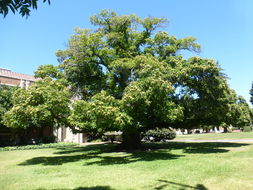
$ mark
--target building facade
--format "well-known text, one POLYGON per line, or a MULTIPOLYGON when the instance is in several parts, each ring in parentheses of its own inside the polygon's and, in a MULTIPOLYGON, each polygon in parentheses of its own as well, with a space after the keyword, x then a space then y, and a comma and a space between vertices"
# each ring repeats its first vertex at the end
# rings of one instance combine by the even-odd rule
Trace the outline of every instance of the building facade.
POLYGON ((34 76, 25 74, 17 73, 7 69, 0 68, 0 85, 17 86, 24 88, 28 88, 32 83, 36 81, 36 78, 34 76))

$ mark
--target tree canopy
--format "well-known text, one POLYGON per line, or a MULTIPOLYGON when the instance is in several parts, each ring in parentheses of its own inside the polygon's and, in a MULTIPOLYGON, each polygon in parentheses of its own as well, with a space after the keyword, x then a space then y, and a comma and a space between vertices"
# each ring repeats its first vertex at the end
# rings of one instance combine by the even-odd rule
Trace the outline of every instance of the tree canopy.
MULTIPOLYGON (((31 9, 37 9, 38 1, 40 0, 0 0, 0 15, 1 13, 4 17, 11 11, 15 14, 17 12, 23 16, 29 17, 31 9)), ((42 3, 48 2, 50 5, 50 0, 41 0, 44 2, 42 3)))
POLYGON ((227 84, 226 77, 221 71, 220 67, 214 60, 195 57, 184 59, 183 55, 184 51, 200 52, 200 46, 192 36, 180 39, 164 31, 158 30, 166 25, 167 20, 163 18, 148 17, 143 19, 135 15, 118 15, 112 11, 103 10, 99 14, 90 17, 90 21, 97 28, 93 30, 77 28, 74 35, 70 37, 68 48, 64 50, 59 50, 56 54, 60 63, 57 68, 70 84, 71 90, 79 94, 82 100, 74 102, 71 120, 73 125, 85 129, 91 127, 98 130, 122 130, 128 140, 138 141, 138 134, 142 131, 154 128, 173 126, 179 128, 191 128, 206 124, 218 124, 222 123, 221 113, 227 114, 228 108, 227 92, 229 88, 227 84))

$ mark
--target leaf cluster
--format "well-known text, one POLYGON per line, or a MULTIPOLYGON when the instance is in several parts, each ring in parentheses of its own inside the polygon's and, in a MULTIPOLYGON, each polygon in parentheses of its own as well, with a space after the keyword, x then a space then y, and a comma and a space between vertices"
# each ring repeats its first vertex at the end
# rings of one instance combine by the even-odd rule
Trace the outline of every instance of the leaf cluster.
MULTIPOLYGON (((9 13, 10 9, 14 14, 17 12, 23 16, 27 16, 26 17, 30 16, 30 13, 31 9, 37 9, 38 1, 39 0, 0 0, 0 15, 1 13, 4 17, 9 13)), ((48 2, 48 4, 50 4, 50 0, 43 0, 43 3, 48 2)))
POLYGON ((2 122, 3 116, 7 111, 11 109, 13 105, 12 100, 12 96, 14 92, 17 88, 16 87, 12 87, 3 85, 0 85, 0 125, 2 125, 2 122))
POLYGON ((53 80, 48 78, 38 81, 34 84, 27 90, 21 88, 15 91, 13 98, 13 107, 9 111, 5 113, 3 118, 3 122, 6 126, 14 128, 18 128, 39 127, 46 126, 55 127, 66 124, 68 115, 69 115, 70 111, 69 105, 70 101, 70 95, 68 91, 64 85, 58 81, 53 80))

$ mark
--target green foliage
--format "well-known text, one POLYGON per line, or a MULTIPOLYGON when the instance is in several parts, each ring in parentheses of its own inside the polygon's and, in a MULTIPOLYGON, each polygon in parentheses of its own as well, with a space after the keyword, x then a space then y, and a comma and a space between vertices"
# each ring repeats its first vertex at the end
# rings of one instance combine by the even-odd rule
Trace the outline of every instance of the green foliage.
POLYGON ((158 128, 150 130, 149 130, 143 133, 142 136, 144 140, 148 141, 159 142, 174 139, 176 136, 176 134, 174 130, 166 128, 158 128))
POLYGON ((106 131, 111 131, 121 129, 125 126, 131 123, 131 119, 128 115, 121 111, 120 106, 120 102, 112 96, 108 95, 105 91, 101 91, 103 92, 97 94, 90 99, 90 101, 79 100, 73 103, 73 110, 71 115, 69 118, 70 123, 73 127, 77 127, 82 129, 82 131, 89 132, 96 132, 103 133, 106 131))
POLYGON ((134 125, 140 125, 142 131, 149 129, 154 128, 154 126, 168 125, 178 120, 182 115, 182 110, 179 106, 174 103, 172 97, 167 95, 175 93, 172 84, 167 80, 168 78, 167 73, 170 68, 165 63, 159 62, 153 58, 149 56, 139 56, 141 57, 136 57, 136 61, 141 69, 136 69, 136 74, 139 79, 130 83, 125 89, 122 99, 123 108, 126 113, 133 118, 134 125))
MULTIPOLYGON (((4 15, 4 17, 8 14, 10 10, 15 14, 17 12, 23 16, 29 17, 31 9, 37 9, 38 0, 1 0, 0 3, 0 14, 4 15)), ((43 0, 43 3, 48 2, 50 5, 50 0, 43 0)))
MULTIPOLYGON (((98 29, 94 31, 79 28, 75 30, 76 34, 71 37, 69 41, 69 48, 63 51, 59 50, 56 54, 61 64, 60 66, 63 70, 66 78, 72 83, 72 86, 82 93, 84 99, 88 99, 93 95, 105 89, 116 98, 121 98, 124 90, 130 82, 136 79, 136 69, 140 68, 136 61, 134 61, 135 57, 141 55, 146 55, 148 54, 160 58, 159 54, 163 54, 159 51, 161 47, 169 47, 173 46, 173 52, 167 52, 165 53, 168 57, 176 54, 179 50, 186 49, 192 50, 192 47, 200 47, 195 43, 193 38, 177 39, 175 37, 171 40, 162 39, 162 36, 158 37, 153 37, 152 33, 166 22, 166 19, 150 18, 150 17, 143 19, 134 15, 127 15, 119 16, 113 12, 104 10, 99 14, 91 17, 91 23, 98 27, 98 29), (187 42, 189 42, 190 47, 186 47, 187 42)), ((162 34, 168 36, 166 32, 162 34)))
POLYGON ((14 92, 17 88, 15 87, 11 87, 3 85, 0 85, 0 126, 2 125, 2 121, 4 113, 5 113, 10 109, 11 109, 13 105, 12 102, 12 96, 14 92))
MULTIPOLYGON (((92 30, 77 28, 74 35, 70 37, 68 49, 56 52, 60 64, 57 68, 66 80, 74 93, 80 95, 81 100, 74 103, 70 121, 71 125, 82 130, 101 132, 119 130, 123 131, 123 139, 138 139, 139 133, 157 127, 162 128, 168 126, 173 126, 177 128, 185 128, 189 129, 206 125, 218 125, 223 122, 224 116, 229 110, 228 106, 229 100, 228 94, 229 90, 226 79, 219 66, 215 61, 198 57, 193 57, 185 60, 181 52, 185 50, 199 52, 200 48, 193 37, 178 39, 159 29, 166 24, 167 20, 163 18, 148 17, 143 19, 135 15, 118 15, 112 11, 103 10, 97 15, 90 17, 90 21, 97 29, 92 30)), ((50 68, 47 77, 55 72, 55 68, 50 68)))
POLYGON ((250 126, 244 126, 243 128, 243 132, 252 132, 252 127, 250 126))
POLYGON ((3 121, 4 124, 9 127, 16 128, 41 127, 44 126, 56 127, 67 123, 66 117, 68 117, 70 110, 69 106, 70 102, 70 95, 67 89, 59 81, 46 78, 47 79, 40 80, 36 82, 27 90, 21 88, 15 91, 13 98, 13 107, 9 111, 4 114, 3 121))
POLYGON ((225 116, 225 117, 224 121, 226 126, 231 125, 234 127, 243 128, 244 126, 248 126, 251 125, 252 121, 252 117, 253 113, 251 108, 249 106, 245 99, 241 96, 239 96, 237 97, 234 91, 231 91, 229 96, 230 102, 228 105, 229 110, 225 116))
POLYGON ((70 147, 72 147, 78 145, 77 143, 66 143, 60 142, 62 143, 52 143, 44 144, 32 145, 18 146, 14 146, 4 147, 0 148, 0 151, 5 151, 22 150, 38 149, 53 148, 70 147))
POLYGON ((63 76, 59 69, 56 67, 52 65, 42 65, 40 66, 39 66, 37 70, 35 72, 35 76, 36 78, 40 78, 44 79, 44 78, 48 77, 56 79, 59 79, 63 77, 63 76))
POLYGON ((176 101, 183 107, 184 115, 184 119, 176 124, 175 127, 180 128, 185 128, 190 129, 199 127, 207 125, 219 125, 223 120, 223 116, 227 113, 228 109, 228 102, 227 94, 229 90, 227 83, 226 78, 222 72, 218 64, 212 60, 208 59, 203 59, 199 57, 193 57, 186 61, 177 62, 174 68, 177 73, 178 78, 174 79, 176 83, 177 87, 176 101))

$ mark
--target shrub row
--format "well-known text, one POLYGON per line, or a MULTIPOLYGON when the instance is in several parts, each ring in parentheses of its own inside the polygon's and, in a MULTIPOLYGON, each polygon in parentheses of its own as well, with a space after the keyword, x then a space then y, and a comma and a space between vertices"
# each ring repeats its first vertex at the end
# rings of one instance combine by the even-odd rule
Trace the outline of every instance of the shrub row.
POLYGON ((243 128, 243 132, 251 132, 252 131, 252 127, 250 126, 246 126, 243 128))
POLYGON ((161 128, 162 129, 157 128, 153 130, 149 130, 143 133, 142 132, 142 137, 144 141, 149 141, 158 142, 174 139, 176 136, 176 134, 174 130, 173 129, 161 128))
POLYGON ((4 147, 0 148, 0 151, 4 151, 21 150, 25 150, 36 149, 53 148, 66 147, 70 147, 78 145, 77 143, 71 143, 59 142, 61 143, 57 143, 41 144, 33 145, 17 146, 12 146, 4 147))

